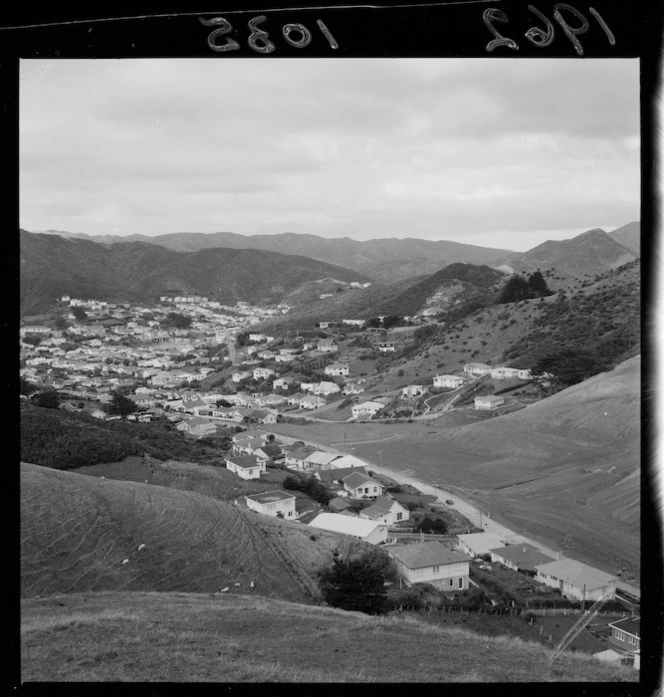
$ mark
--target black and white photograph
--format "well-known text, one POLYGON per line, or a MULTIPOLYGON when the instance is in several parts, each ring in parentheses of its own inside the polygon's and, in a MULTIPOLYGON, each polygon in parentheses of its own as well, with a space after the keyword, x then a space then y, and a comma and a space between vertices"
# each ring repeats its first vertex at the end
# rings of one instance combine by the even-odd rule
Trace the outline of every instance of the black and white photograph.
MULTIPOLYGON (((22 57, 18 62, 18 149, 20 432, 20 683, 602 683, 636 695, 641 681, 642 500, 644 484, 642 449, 642 63, 638 57, 580 55, 582 32, 564 28, 580 20, 564 5, 555 40, 568 57, 524 56, 506 44, 510 22, 486 12, 481 42, 497 41, 479 57, 340 56, 344 32, 312 15, 288 25, 245 45, 248 16, 191 20, 212 57, 22 57), (307 57, 307 40, 329 54, 307 57)), ((607 46, 613 30, 597 11, 579 6, 607 46)), ((647 617, 662 610, 658 589, 647 617)))

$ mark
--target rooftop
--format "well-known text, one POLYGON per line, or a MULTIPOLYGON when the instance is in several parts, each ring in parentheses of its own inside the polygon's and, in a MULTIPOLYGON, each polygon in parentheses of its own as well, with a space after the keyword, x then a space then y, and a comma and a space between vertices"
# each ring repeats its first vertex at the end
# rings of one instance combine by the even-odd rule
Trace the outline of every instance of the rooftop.
POLYGON ((520 568, 534 570, 535 566, 539 564, 543 564, 555 561, 553 558, 543 553, 532 545, 526 543, 522 543, 489 550, 493 553, 508 561, 512 562, 520 568))
POLYGON ((274 491, 266 492, 258 494, 250 495, 245 496, 245 499, 251 499, 251 500, 261 504, 265 504, 274 502, 287 500, 296 498, 295 496, 280 490, 276 490, 274 491))
POLYGON ((308 524, 312 527, 340 533, 365 537, 375 530, 381 524, 368 520, 353 516, 322 512, 308 524))
POLYGON ((432 566, 468 562, 468 557, 461 553, 452 551, 439 542, 434 541, 430 542, 425 542, 401 545, 393 545, 386 547, 386 550, 410 569, 422 568, 432 566))
POLYGON ((591 590, 603 587, 615 581, 616 577, 600 570, 569 558, 562 559, 535 566, 538 573, 545 573, 564 581, 579 588, 585 586, 587 590, 591 590))

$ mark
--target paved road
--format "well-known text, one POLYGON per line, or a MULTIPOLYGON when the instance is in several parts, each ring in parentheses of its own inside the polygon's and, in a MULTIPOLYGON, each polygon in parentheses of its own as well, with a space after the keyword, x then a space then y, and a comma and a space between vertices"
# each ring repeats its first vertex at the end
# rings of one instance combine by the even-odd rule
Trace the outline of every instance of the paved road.
MULTIPOLYGON (((509 542, 525 542, 533 546, 549 556, 557 558, 559 551, 551 548, 536 540, 524 536, 490 518, 487 514, 457 495, 442 488, 426 484, 413 477, 405 475, 400 472, 385 468, 363 459, 357 458, 363 460, 368 468, 401 484, 408 484, 417 488, 423 493, 433 495, 439 502, 443 503, 447 500, 453 501, 453 506, 463 515, 474 524, 483 528, 485 532, 494 534, 509 542)), ((336 448, 319 443, 275 433, 276 437, 288 443, 300 440, 309 445, 342 455, 349 454, 357 457, 352 453, 346 453, 336 448)), ((640 599, 640 588, 618 580, 616 585, 640 599)))

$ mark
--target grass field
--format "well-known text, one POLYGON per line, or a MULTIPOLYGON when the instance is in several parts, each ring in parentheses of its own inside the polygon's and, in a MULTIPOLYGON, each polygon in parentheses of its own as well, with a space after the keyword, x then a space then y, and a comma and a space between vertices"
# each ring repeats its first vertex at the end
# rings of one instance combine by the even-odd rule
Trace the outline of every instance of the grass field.
POLYGON ((557 681, 592 682, 629 682, 638 680, 638 674, 629 669, 605 665, 589 657, 565 654, 549 669, 547 659, 550 651, 539 643, 504 637, 489 638, 464 629, 442 626, 398 614, 377 618, 362 614, 247 596, 211 596, 206 594, 105 592, 76 594, 26 599, 21 602, 22 681, 263 682, 537 682, 557 681))
POLYGON ((301 524, 273 519, 196 493, 142 483, 105 480, 28 464, 21 464, 21 593, 23 597, 82 591, 116 590, 216 592, 228 586, 231 593, 251 593, 301 602, 319 602, 321 598, 316 579, 318 571, 332 564, 332 553, 337 548, 342 552, 369 548, 368 544, 343 536, 311 530, 301 524))
POLYGON ((368 461, 418 478, 425 482, 452 487, 491 516, 520 533, 537 539, 567 554, 616 574, 625 565, 633 581, 639 581, 640 553, 640 360, 636 358, 513 414, 453 426, 442 420, 408 424, 312 424, 305 427, 278 425, 273 431, 342 449, 368 461))

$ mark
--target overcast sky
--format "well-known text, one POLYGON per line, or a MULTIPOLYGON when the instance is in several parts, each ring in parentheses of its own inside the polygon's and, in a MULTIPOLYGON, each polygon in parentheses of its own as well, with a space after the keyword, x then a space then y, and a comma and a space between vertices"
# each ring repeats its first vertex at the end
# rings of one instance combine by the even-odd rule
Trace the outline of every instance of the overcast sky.
POLYGON ((29 230, 52 229, 91 234, 114 234, 230 231, 244 234, 294 232, 359 239, 406 237, 449 240, 524 251, 548 239, 563 239, 597 226, 609 231, 640 217, 639 69, 637 60, 381 59, 211 59, 193 60, 22 60, 20 100, 20 180, 21 226, 29 230))

